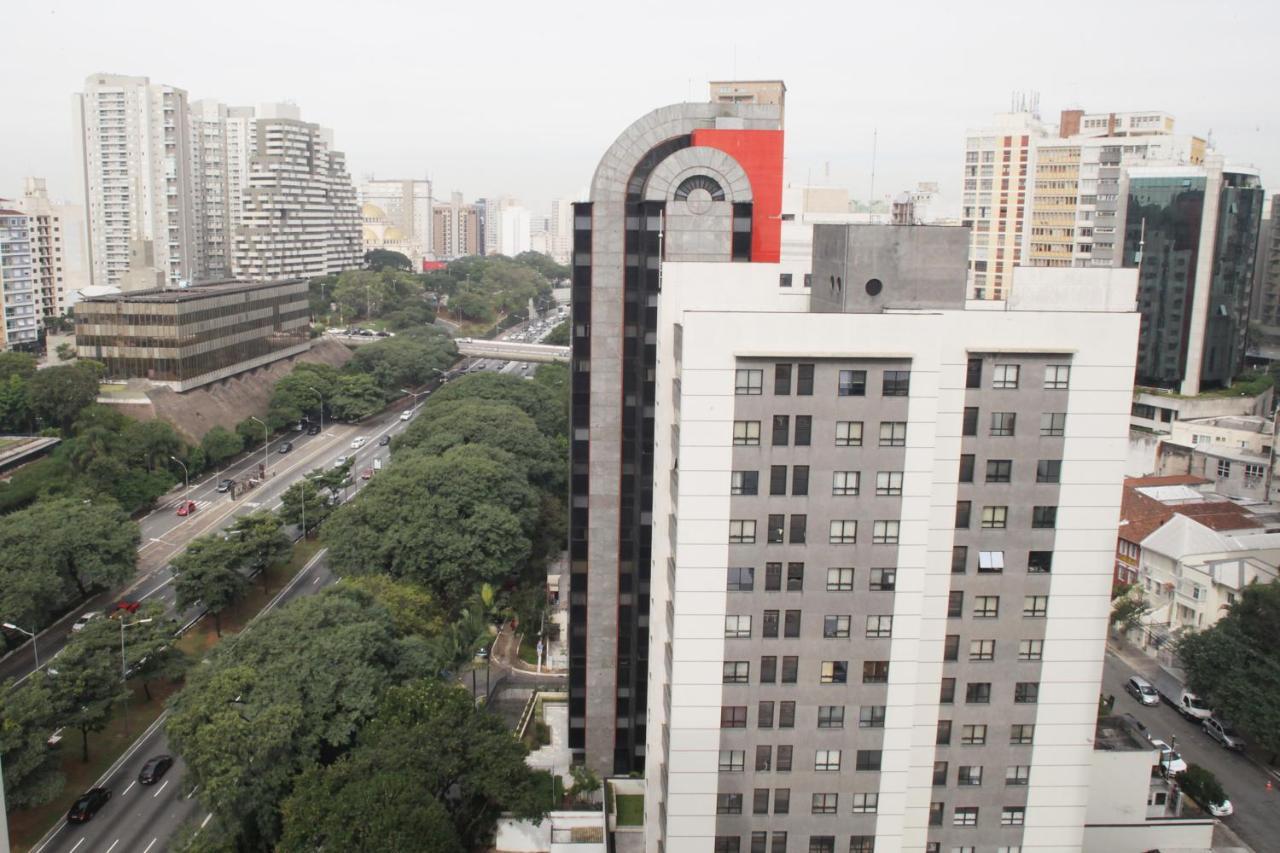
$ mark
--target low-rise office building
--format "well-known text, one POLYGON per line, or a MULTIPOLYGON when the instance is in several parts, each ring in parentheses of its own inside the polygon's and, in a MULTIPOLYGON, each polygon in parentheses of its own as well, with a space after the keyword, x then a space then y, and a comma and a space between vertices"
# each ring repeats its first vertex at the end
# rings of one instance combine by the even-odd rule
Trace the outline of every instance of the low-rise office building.
POLYGON ((213 282, 180 289, 152 289, 84 299, 76 305, 76 354, 105 364, 107 380, 144 379, 183 392, 310 349, 307 281, 295 279, 258 285, 239 281, 213 282))
POLYGON ((1259 416, 1204 418, 1174 422, 1171 435, 1160 442, 1156 460, 1156 474, 1187 474, 1202 477, 1213 484, 1216 493, 1240 500, 1265 502, 1274 498, 1276 486, 1274 474, 1275 458, 1275 421, 1259 416))

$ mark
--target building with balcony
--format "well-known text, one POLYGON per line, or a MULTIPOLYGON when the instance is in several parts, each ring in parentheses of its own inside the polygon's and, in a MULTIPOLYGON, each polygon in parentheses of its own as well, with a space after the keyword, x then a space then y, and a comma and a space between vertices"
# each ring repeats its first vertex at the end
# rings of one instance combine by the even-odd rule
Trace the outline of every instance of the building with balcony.
POLYGON ((39 270, 33 250, 31 219, 22 210, 0 207, 0 309, 3 313, 3 321, 0 327, 0 349, 34 349, 38 347, 41 315, 39 270))
POLYGON ((1217 494, 1244 501, 1265 502, 1280 498, 1280 484, 1276 483, 1275 457, 1276 425, 1274 420, 1257 416, 1234 416, 1174 421, 1172 433, 1158 444, 1155 474, 1187 474, 1205 478, 1217 494))
POLYGON ((108 380, 144 379, 180 392, 205 385, 310 349, 308 287, 306 280, 294 279, 268 284, 235 281, 213 282, 177 289, 155 289, 86 298, 78 302, 75 313, 77 355, 104 363, 108 380))
POLYGON ((481 222, 485 206, 482 202, 475 204, 465 204, 461 193, 453 192, 448 202, 438 202, 434 205, 432 215, 432 245, 436 259, 449 260, 464 256, 480 254, 484 245, 481 222))

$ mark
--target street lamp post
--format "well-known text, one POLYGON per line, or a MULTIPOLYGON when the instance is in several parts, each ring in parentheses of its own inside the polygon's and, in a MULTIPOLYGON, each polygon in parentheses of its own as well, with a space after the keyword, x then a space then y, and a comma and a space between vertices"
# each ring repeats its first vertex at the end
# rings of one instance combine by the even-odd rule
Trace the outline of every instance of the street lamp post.
POLYGON ((304 541, 307 537, 307 529, 305 515, 306 490, 307 478, 304 476, 300 482, 301 488, 301 509, 302 531, 304 541))
POLYGON ((187 465, 176 457, 171 455, 170 460, 180 465, 184 469, 185 498, 188 502, 190 499, 190 492, 189 473, 187 465))
POLYGON ((323 410, 324 406, 324 399, 322 394, 315 388, 308 386, 303 386, 315 393, 320 400, 320 424, 321 434, 323 433, 324 419, 324 414, 323 410))
POLYGON ((125 628, 148 624, 155 620, 151 618, 145 618, 130 622, 126 622, 121 618, 120 623, 121 650, 122 668, 122 681, 127 680, 127 665, 125 647, 125 628))
POLYGON ((37 636, 34 632, 26 630, 16 625, 7 622, 2 624, 4 628, 17 631, 31 638, 33 645, 33 650, 35 661, 35 671, 39 670, 40 666, 39 662, 37 636))
POLYGON ((269 467, 269 430, 264 421, 254 416, 249 416, 249 419, 253 420, 261 424, 264 429, 264 458, 263 475, 265 476, 267 467, 269 467))

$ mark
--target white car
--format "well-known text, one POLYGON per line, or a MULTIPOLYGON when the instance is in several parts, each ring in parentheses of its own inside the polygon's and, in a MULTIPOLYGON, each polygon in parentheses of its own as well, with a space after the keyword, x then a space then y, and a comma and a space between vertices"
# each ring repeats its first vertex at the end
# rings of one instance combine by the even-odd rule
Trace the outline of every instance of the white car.
POLYGON ((366 436, 359 436, 351 441, 350 447, 354 450, 362 448, 367 442, 366 436))
POLYGON ((1233 805, 1229 799, 1225 799, 1219 804, 1208 804, 1207 809, 1212 816, 1219 817, 1230 816, 1234 814, 1234 809, 1233 805))
POLYGON ((1152 739, 1150 743, 1160 751, 1160 767, 1165 768, 1170 776, 1187 770, 1187 765, 1184 759, 1164 741, 1157 739, 1152 739))
POLYGON ((347 456, 343 455, 338 457, 335 461, 335 467, 341 467, 346 464, 348 460, 347 456))
POLYGON ((71 628, 72 632, 79 633, 86 627, 88 623, 97 618, 101 617, 102 613, 95 611, 85 613, 77 619, 71 628))
POLYGON ((399 421, 409 421, 413 416, 412 411, 405 411, 400 414, 399 421))

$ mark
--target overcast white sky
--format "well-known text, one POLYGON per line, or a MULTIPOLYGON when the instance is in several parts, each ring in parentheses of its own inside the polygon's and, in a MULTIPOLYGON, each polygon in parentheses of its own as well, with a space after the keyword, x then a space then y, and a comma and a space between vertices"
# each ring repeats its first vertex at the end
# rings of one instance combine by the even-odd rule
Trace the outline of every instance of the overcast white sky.
POLYGON ((1038 91, 1043 118, 1055 123, 1059 109, 1078 106, 1090 111, 1160 109, 1175 114, 1180 131, 1208 134, 1230 162, 1255 164, 1269 187, 1280 181, 1280 87, 1272 53, 1280 31, 1280 4, 1270 0, 1229 0, 1223 3, 1078 0, 1051 4, 987 0, 981 2, 680 0, 632 2, 381 0, 223 0, 214 3, 144 0, 15 0, 4 4, 0 53, 0 117, 0 196, 20 195, 23 175, 47 175, 52 195, 71 198, 75 191, 70 97, 93 72, 133 73, 237 105, 284 99, 298 103, 304 118, 332 128, 356 178, 431 176, 438 195, 514 195, 539 212, 553 196, 576 196, 587 184, 602 151, 628 123, 657 105, 706 97, 709 78, 783 78, 787 84, 787 180, 846 186, 860 199, 869 192, 873 130, 878 130, 876 196, 892 194, 925 179, 940 181, 948 206, 956 205, 965 130, 1008 108, 1011 91, 1038 91))

